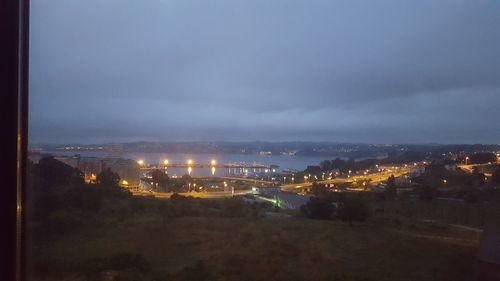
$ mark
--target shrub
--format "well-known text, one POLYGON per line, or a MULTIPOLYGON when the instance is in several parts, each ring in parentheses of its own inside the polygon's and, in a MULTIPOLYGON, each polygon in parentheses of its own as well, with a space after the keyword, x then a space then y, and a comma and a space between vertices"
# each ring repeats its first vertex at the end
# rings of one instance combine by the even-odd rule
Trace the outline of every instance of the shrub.
POLYGON ((81 226, 82 220, 76 215, 64 210, 60 210, 51 213, 42 223, 43 229, 48 235, 59 234, 65 234, 77 229, 81 226))
POLYGON ((340 220, 349 222, 351 225, 353 221, 358 221, 362 222, 367 220, 370 214, 370 209, 367 203, 361 198, 353 196, 347 196, 340 199, 338 208, 337 215, 340 220))
POLYGON ((99 278, 99 276, 102 272, 112 270, 133 272, 144 273, 149 271, 150 265, 148 261, 142 256, 137 254, 131 253, 120 253, 105 257, 89 259, 75 265, 75 270, 80 273, 84 275, 88 278, 94 280, 99 278))
POLYGON ((72 209, 76 209, 83 212, 98 212, 101 207, 101 198, 95 188, 90 186, 82 185, 71 187, 62 195, 61 200, 66 208, 72 209))
POLYGON ((335 205, 334 207, 333 202, 330 198, 320 197, 311 197, 307 203, 301 207, 301 212, 309 218, 316 219, 331 219, 334 211, 335 211, 335 205))
POLYGON ((225 198, 222 202, 222 209, 224 213, 225 216, 234 217, 238 217, 245 216, 248 210, 246 204, 242 199, 238 198, 225 198))

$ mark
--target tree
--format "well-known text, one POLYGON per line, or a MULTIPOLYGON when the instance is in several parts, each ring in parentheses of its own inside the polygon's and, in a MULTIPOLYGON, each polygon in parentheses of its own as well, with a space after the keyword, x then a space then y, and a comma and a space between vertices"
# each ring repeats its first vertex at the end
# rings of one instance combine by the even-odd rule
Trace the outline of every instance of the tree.
POLYGON ((396 181, 394 175, 392 175, 388 178, 387 183, 387 185, 385 193, 388 198, 395 198, 397 195, 396 185, 396 181))
POLYGON ((370 214, 370 210, 368 205, 365 201, 358 197, 352 196, 347 196, 340 199, 337 211, 337 215, 340 220, 349 222, 351 225, 353 221, 358 221, 362 222, 367 220, 370 214))
POLYGON ((41 183, 49 187, 53 187, 64 184, 80 183, 84 182, 83 178, 83 174, 79 170, 51 157, 45 157, 39 161, 39 163, 31 166, 31 172, 34 177, 38 177, 41 183))
POLYGON ((428 185, 425 185, 420 188, 419 195, 420 199, 423 200, 429 201, 433 199, 435 196, 436 191, 435 190, 434 188, 428 185))
POLYGON ((169 178, 167 174, 160 170, 156 169, 152 171, 152 175, 151 173, 153 183, 156 185, 158 191, 167 191, 169 182, 169 178))
POLYGON ((469 161, 470 164, 483 164, 491 162, 493 163, 496 162, 497 158, 495 154, 493 153, 475 153, 475 154, 469 156, 470 160, 469 161))
POLYGON ((496 184, 500 184, 500 169, 496 169, 492 174, 492 182, 496 184))
POLYGON ((100 185, 111 187, 118 186, 120 180, 120 176, 116 173, 111 170, 111 168, 106 168, 106 169, 97 175, 96 180, 100 185))
POLYGON ((483 194, 483 193, 479 188, 471 186, 465 186, 462 191, 463 195, 462 195, 465 202, 470 203, 475 203, 480 201, 483 194))
POLYGON ((477 186, 483 186, 485 183, 485 177, 484 173, 480 173, 476 168, 473 172, 472 176, 471 174, 471 179, 472 185, 477 186))
POLYGON ((334 207, 333 202, 330 198, 324 197, 311 197, 307 203, 301 207, 301 212, 309 218, 316 219, 331 219, 334 211, 335 211, 335 205, 334 207))
POLYGON ((320 162, 320 166, 322 171, 327 171, 332 170, 332 162, 328 160, 325 160, 320 162))
POLYGON ((183 188, 187 188, 188 190, 189 191, 190 191, 192 183, 193 185, 193 180, 191 176, 187 174, 186 174, 181 177, 181 183, 183 188))
POLYGON ((327 196, 330 191, 328 189, 324 184, 318 184, 317 182, 313 182, 312 185, 311 189, 311 193, 316 196, 322 197, 323 196, 327 196))

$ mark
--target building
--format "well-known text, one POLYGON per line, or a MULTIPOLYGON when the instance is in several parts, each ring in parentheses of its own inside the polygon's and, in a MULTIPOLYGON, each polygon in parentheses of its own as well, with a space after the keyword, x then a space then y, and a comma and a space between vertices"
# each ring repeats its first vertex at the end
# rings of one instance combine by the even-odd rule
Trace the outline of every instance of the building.
POLYGON ((153 182, 152 184, 151 179, 145 178, 140 178, 139 185, 138 184, 138 189, 142 191, 153 191, 153 182))
POLYGON ((109 168, 120 176, 120 184, 123 186, 132 188, 133 187, 138 187, 139 185, 140 172, 140 168, 139 164, 135 161, 131 159, 113 158, 107 158, 102 160, 102 170, 109 168))
POLYGON ((80 156, 78 153, 77 155, 68 157, 69 156, 58 156, 54 157, 54 159, 64 163, 74 168, 78 168, 80 161, 80 156))
POLYGON ((395 178, 395 182, 397 186, 402 187, 407 187, 412 185, 412 181, 410 177, 406 175, 405 175, 395 178))
POLYGON ((412 178, 418 177, 425 173, 426 169, 426 167, 422 165, 416 165, 411 167, 410 166, 410 170, 408 175, 411 179, 412 178))
POLYGON ((457 170, 457 165, 453 163, 449 164, 444 165, 444 168, 448 171, 452 172, 456 172, 457 170))
POLYGON ((64 163, 74 168, 78 169, 83 173, 85 182, 90 183, 94 183, 98 174, 102 171, 102 161, 100 158, 92 157, 81 157, 78 153, 74 156, 58 156, 53 158, 64 163))
POLYGON ((298 195, 294 193, 280 192, 276 192, 278 193, 274 193, 273 198, 275 201, 277 206, 283 209, 298 209, 303 205, 304 205, 308 202, 311 197, 310 195, 298 195))
POLYGON ((130 159, 114 158, 82 157, 78 154, 74 156, 60 156, 53 158, 64 163, 74 168, 78 169, 84 174, 84 178, 87 183, 93 183, 97 180, 97 175, 107 168, 109 168, 120 176, 120 185, 130 188, 139 187, 140 169, 139 164, 135 161, 130 159))
POLYGON ((278 186, 275 186, 271 187, 252 187, 252 193, 255 195, 270 195, 281 191, 280 187, 278 186))
POLYGON ((84 174, 84 178, 87 183, 95 183, 97 176, 102 170, 102 161, 100 158, 94 157, 86 157, 80 159, 77 168, 84 174))

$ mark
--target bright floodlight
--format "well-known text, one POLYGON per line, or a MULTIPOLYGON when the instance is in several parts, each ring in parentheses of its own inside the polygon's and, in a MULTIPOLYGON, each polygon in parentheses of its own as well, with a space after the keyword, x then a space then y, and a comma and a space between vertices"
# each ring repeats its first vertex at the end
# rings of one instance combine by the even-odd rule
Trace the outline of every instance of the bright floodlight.
POLYGON ((136 162, 140 165, 143 165, 144 164, 144 160, 139 160, 136 162))
POLYGON ((188 164, 191 165, 193 164, 193 162, 190 158, 190 160, 188 160, 188 164))
POLYGON ((164 160, 163 163, 164 164, 166 165, 170 162, 168 160, 164 160))
POLYGON ((216 160, 211 160, 211 165, 216 165, 216 160))

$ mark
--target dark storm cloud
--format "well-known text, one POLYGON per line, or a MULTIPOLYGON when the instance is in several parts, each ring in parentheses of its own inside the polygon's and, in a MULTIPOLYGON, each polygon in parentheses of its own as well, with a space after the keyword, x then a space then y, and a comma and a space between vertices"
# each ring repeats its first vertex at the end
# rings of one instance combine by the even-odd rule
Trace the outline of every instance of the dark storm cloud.
POLYGON ((268 1, 215 1, 163 0, 136 1, 114 0, 87 1, 41 0, 32 3, 31 34, 31 140, 42 142, 91 142, 121 140, 329 140, 375 142, 500 142, 500 126, 495 120, 499 112, 500 96, 500 2, 496 1, 268 1))

